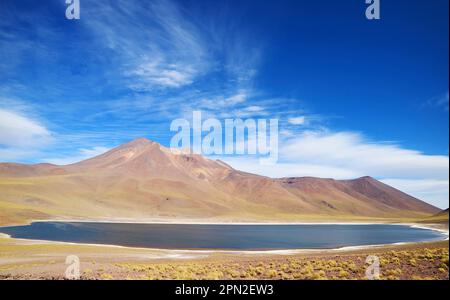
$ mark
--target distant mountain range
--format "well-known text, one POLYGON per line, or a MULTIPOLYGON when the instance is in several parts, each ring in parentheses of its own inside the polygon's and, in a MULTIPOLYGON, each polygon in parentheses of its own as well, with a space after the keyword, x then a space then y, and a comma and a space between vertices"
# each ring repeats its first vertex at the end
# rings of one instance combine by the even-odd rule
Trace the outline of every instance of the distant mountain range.
POLYGON ((421 218, 440 213, 439 209, 370 177, 364 177, 352 180, 338 180, 307 177, 275 179, 239 171, 219 160, 212 160, 196 154, 176 153, 148 139, 137 139, 93 158, 69 165, 62 166, 47 164, 32 165, 9 163, 0 163, 0 225, 39 219, 64 218, 157 220, 212 220, 235 221, 280 221, 397 219, 421 218))

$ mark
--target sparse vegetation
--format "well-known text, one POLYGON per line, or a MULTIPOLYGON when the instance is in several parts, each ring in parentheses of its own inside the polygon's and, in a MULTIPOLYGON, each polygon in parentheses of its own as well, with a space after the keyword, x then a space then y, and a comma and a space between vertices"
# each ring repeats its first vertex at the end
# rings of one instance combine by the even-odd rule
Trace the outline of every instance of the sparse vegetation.
MULTIPOLYGON (((357 255, 335 256, 331 259, 324 257, 307 258, 303 257, 291 257, 280 259, 273 258, 269 261, 241 260, 237 263, 233 261, 215 262, 176 262, 168 264, 153 263, 149 264, 118 263, 116 266, 125 271, 131 271, 139 273, 145 271, 153 279, 170 279, 174 278, 189 279, 276 279, 289 280, 293 279, 312 280, 334 279, 336 280, 365 279, 366 266, 364 257, 357 255)), ((380 279, 385 280, 414 279, 415 280, 448 279, 448 267, 441 262, 448 254, 448 248, 426 249, 403 251, 391 251, 379 254, 384 265, 381 269, 380 279)), ((139 274, 135 274, 135 278, 139 278, 139 274)))
POLYGON ((40 244, 18 242, 13 239, 0 238, 0 279, 31 279, 35 278, 62 279, 66 267, 64 258, 68 253, 80 255, 82 264, 81 273, 82 279, 143 279, 147 280, 188 279, 196 280, 209 279, 228 279, 232 280, 247 279, 318 280, 339 280, 366 279, 366 256, 375 254, 380 260, 380 279, 385 280, 411 279, 416 280, 429 280, 434 279, 449 280, 449 259, 448 242, 443 242, 387 247, 383 248, 333 252, 324 250, 311 253, 302 253, 291 255, 241 255, 222 253, 213 253, 208 255, 192 253, 182 258, 163 258, 170 253, 162 251, 140 249, 44 243, 40 244))

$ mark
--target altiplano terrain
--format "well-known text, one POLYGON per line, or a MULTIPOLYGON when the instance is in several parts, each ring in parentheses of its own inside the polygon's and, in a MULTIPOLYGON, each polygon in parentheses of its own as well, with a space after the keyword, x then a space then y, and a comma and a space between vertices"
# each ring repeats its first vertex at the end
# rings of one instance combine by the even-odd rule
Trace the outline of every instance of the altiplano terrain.
POLYGON ((175 221, 184 220, 204 222, 289 222, 312 221, 409 221, 432 216, 439 213, 439 209, 369 177, 347 180, 339 180, 307 177, 275 179, 239 171, 218 160, 212 160, 199 155, 172 151, 155 142, 143 138, 132 141, 93 158, 69 165, 60 166, 49 164, 32 165, 9 163, 0 163, 0 225, 21 224, 35 220, 58 219, 122 220, 145 221, 175 221))
POLYGON ((282 279, 286 280, 303 279, 309 280, 318 279, 342 280, 355 279, 366 279, 365 271, 368 265, 365 261, 368 255, 375 255, 379 257, 380 265, 380 279, 394 280, 399 279, 429 280, 434 279, 449 280, 448 241, 402 245, 396 245, 359 249, 325 250, 308 250, 269 252, 248 252, 163 250, 54 243, 3 238, 0 235, 0 279, 64 279, 66 267, 65 258, 76 253, 80 260, 80 271, 81 279, 129 279, 133 280, 180 279, 191 279, 195 280, 208 279, 282 279))
MULTIPOLYGON (((218 223, 239 222, 274 223, 315 222, 398 222, 423 223, 426 227, 435 222, 448 231, 448 213, 369 177, 347 180, 339 180, 307 177, 276 179, 242 172, 218 160, 212 160, 199 155, 173 151, 147 139, 138 139, 113 149, 99 156, 73 164, 61 166, 46 164, 31 165, 8 163, 0 163, 0 225, 24 224, 32 221, 49 219, 139 222, 218 223)), ((162 250, 76 244, 15 239, 0 234, 0 279, 64 279, 65 257, 75 254, 81 259, 81 279, 365 279, 366 255, 380 255, 381 279, 448 279, 448 241, 345 250, 300 250, 273 252, 249 252, 162 250)))

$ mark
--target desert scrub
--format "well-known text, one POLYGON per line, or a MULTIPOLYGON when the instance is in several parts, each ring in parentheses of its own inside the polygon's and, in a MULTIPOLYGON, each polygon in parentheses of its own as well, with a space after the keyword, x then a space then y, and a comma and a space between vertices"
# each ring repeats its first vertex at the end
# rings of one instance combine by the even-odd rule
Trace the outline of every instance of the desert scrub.
POLYGON ((90 269, 85 269, 83 272, 83 276, 87 278, 91 277, 93 273, 94 272, 90 269))
POLYGON ((314 269, 312 265, 308 263, 303 269, 302 271, 301 271, 303 275, 307 276, 313 273, 314 271, 314 269))
POLYGON ((380 260, 380 267, 385 267, 389 264, 389 260, 384 257, 381 257, 380 260))
POLYGON ((281 270, 284 272, 287 272, 291 271, 291 266, 288 264, 284 264, 281 266, 281 270))
POLYGON ((218 271, 212 271, 214 272, 209 272, 206 277, 205 279, 210 280, 221 280, 219 279, 223 278, 224 274, 222 272, 218 271))
POLYGON ((297 271, 293 273, 292 274, 293 278, 297 280, 300 279, 304 279, 304 275, 301 271, 297 271))
POLYGON ((290 274, 282 273, 281 278, 283 280, 291 280, 295 278, 291 275, 293 274, 290 274))
POLYGON ((424 250, 424 254, 420 257, 423 258, 427 259, 429 260, 434 259, 434 254, 432 250, 425 248, 424 250))
POLYGON ((230 278, 235 279, 241 277, 241 273, 238 271, 233 269, 231 270, 226 270, 225 272, 230 278))
POLYGON ((262 275, 264 272, 264 268, 263 266, 259 266, 255 268, 256 272, 256 275, 262 275))
POLYGON ((245 273, 247 279, 248 277, 252 278, 256 276, 257 274, 257 267, 253 267, 252 265, 249 265, 245 273))
POLYGON ((332 267, 333 268, 337 266, 339 264, 334 260, 329 260, 328 262, 328 266, 332 267))
MULTIPOLYGON (((314 257, 293 256, 281 257, 276 256, 239 258, 226 258, 218 260, 176 260, 165 262, 152 261, 146 262, 131 262, 115 263, 111 265, 118 268, 119 273, 112 273, 109 268, 104 268, 117 279, 128 277, 160 280, 165 279, 261 279, 310 280, 327 279, 339 280, 366 279, 365 272, 367 267, 365 254, 353 253, 338 256, 334 254, 330 256, 325 255, 314 257)), ((387 280, 404 279, 448 279, 448 248, 441 247, 427 249, 423 248, 409 249, 404 251, 378 250, 374 254, 380 258, 381 270, 381 279, 387 280)), ((96 268, 93 275, 87 277, 85 272, 83 277, 96 278, 101 278, 101 273, 105 273, 96 268)))
POLYGON ((410 278, 413 280, 435 280, 434 278, 429 276, 423 277, 416 275, 415 275, 410 278))
POLYGON ((449 264, 449 257, 448 253, 447 255, 444 254, 441 259, 442 264, 443 262, 448 268, 449 264))
MULTIPOLYGON (((292 259, 290 260, 289 261, 289 265, 290 265, 292 269, 296 269, 300 267, 301 267, 302 263, 298 260, 296 259, 292 259)), ((273 267, 272 264, 271 266, 273 267)))
POLYGON ((401 261, 400 258, 396 257, 394 257, 391 259, 391 263, 395 265, 399 265, 397 266, 401 265, 401 261))
POLYGON ((327 279, 325 271, 321 270, 319 271, 313 272, 309 274, 307 274, 306 279, 313 280, 322 280, 327 279))
POLYGON ((402 274, 403 273, 401 269, 397 268, 395 269, 389 269, 384 271, 382 275, 383 280, 384 279, 391 280, 398 280, 402 274))
POLYGON ((351 271, 355 273, 358 271, 358 268, 354 262, 349 262, 351 263, 347 264, 347 268, 351 271))
POLYGON ((341 270, 339 273, 339 278, 344 279, 348 278, 349 276, 349 272, 345 271, 346 270, 341 270))
POLYGON ((381 276, 380 279, 389 280, 399 280, 400 278, 396 276, 392 275, 389 275, 385 276, 381 276))
POLYGON ((103 280, 113 280, 114 278, 111 274, 107 273, 104 273, 100 275, 100 278, 103 280))
POLYGON ((267 270, 265 275, 269 278, 272 279, 276 278, 278 276, 278 272, 275 270, 273 269, 269 269, 271 270, 267 270))

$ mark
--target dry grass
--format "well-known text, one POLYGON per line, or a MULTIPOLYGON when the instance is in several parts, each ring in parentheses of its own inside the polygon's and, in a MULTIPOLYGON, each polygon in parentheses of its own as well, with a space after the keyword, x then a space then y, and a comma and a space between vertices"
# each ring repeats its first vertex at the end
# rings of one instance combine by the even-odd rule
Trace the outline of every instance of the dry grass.
MULTIPOLYGON (((243 261, 210 262, 154 263, 117 263, 116 266, 120 268, 122 272, 127 274, 127 278, 146 279, 191 279, 195 280, 212 279, 276 279, 323 280, 330 279, 335 280, 366 279, 365 271, 368 266, 365 262, 365 256, 353 255, 346 256, 324 257, 300 258, 296 257, 279 259, 273 259, 257 261, 253 260, 243 261)), ((380 279, 390 280, 405 279, 448 279, 448 248, 442 248, 430 249, 425 249, 405 251, 391 251, 380 254, 381 262, 380 279)))
MULTIPOLYGON (((376 249, 369 249, 339 253, 328 251, 313 254, 309 253, 292 255, 229 255, 217 253, 206 257, 179 259, 149 259, 151 252, 141 252, 135 249, 111 249, 105 253, 105 247, 92 248, 86 247, 64 248, 68 245, 44 245, 44 250, 36 251, 40 245, 29 245, 36 250, 30 257, 18 257, 11 253, 0 256, 0 278, 32 279, 62 279, 65 267, 63 253, 79 253, 82 264, 81 268, 82 279, 95 279, 108 280, 112 279, 151 280, 184 279, 200 280, 207 279, 228 279, 233 280, 248 279, 315 280, 366 280, 365 272, 368 265, 365 260, 368 255, 377 255, 380 259, 380 280, 412 279, 435 280, 449 280, 448 269, 449 265, 448 246, 444 242, 421 245, 422 244, 376 249), (48 258, 49 251, 53 251, 52 258, 48 258), (47 259, 38 253, 47 253, 47 259)), ((0 243, 0 249, 4 250, 0 243)))
POLYGON ((204 253, 200 252, 186 252, 101 246, 75 245, 60 243, 48 243, 4 238, 0 237, 0 279, 62 279, 66 267, 65 256, 74 254, 80 256, 82 279, 192 279, 196 280, 209 279, 272 279, 295 280, 338 280, 365 279, 365 271, 368 266, 365 261, 368 255, 377 255, 380 259, 381 275, 380 279, 390 280, 405 279, 448 279, 449 257, 448 242, 423 243, 406 245, 400 245, 344 251, 313 251, 287 255, 252 254, 223 252, 204 253))

